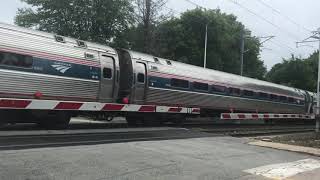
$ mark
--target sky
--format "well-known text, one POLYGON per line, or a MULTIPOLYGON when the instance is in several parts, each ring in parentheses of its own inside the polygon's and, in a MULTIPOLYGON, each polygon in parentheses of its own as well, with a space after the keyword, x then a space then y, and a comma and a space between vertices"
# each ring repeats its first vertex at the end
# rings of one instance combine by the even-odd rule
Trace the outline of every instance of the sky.
MULTIPOLYGON (((186 10, 195 8, 196 6, 187 1, 194 2, 208 9, 214 9, 218 8, 223 12, 236 15, 239 21, 243 23, 250 31, 251 29, 253 35, 258 37, 271 36, 276 36, 271 40, 266 42, 263 46, 260 56, 269 70, 274 64, 282 62, 282 58, 289 58, 293 54, 298 57, 304 58, 307 57, 319 47, 318 43, 309 43, 307 46, 297 47, 295 42, 300 41, 310 36, 312 31, 317 30, 320 26, 320 12, 319 14, 320 1, 316 0, 168 0, 167 7, 173 9, 173 12, 177 15, 186 10)), ((0 8, 0 21, 3 22, 13 24, 15 15, 18 9, 27 6, 18 0, 2 0, 2 5, 0 8)))

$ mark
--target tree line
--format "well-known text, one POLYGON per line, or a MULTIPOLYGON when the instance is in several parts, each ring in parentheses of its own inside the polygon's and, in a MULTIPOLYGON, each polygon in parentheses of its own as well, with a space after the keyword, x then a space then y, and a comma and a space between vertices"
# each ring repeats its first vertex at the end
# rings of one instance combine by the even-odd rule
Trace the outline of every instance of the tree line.
POLYGON ((177 16, 166 6, 167 0, 21 0, 30 6, 28 7, 19 9, 15 18, 15 24, 48 32, 85 40, 92 41, 118 48, 125 48, 152 54, 157 56, 187 63, 203 67, 205 32, 206 25, 208 29, 207 68, 223 71, 235 74, 240 74, 240 45, 242 33, 245 32, 246 40, 245 46, 246 52, 244 55, 244 76, 260 79, 297 87, 311 90, 314 86, 314 79, 306 75, 305 82, 311 83, 304 87, 300 82, 301 77, 296 78, 290 73, 295 71, 287 66, 294 65, 300 72, 307 74, 315 69, 310 64, 309 68, 300 69, 301 63, 309 64, 302 60, 296 59, 285 60, 283 63, 275 65, 269 73, 260 58, 260 43, 258 38, 251 35, 251 32, 242 23, 238 21, 236 16, 222 12, 218 9, 212 10, 205 10, 198 8, 184 12, 177 16), (293 77, 296 81, 292 81, 293 77))
POLYGON ((301 89, 308 90, 314 92, 316 92, 317 85, 318 63, 318 51, 316 51, 307 58, 304 59, 295 57, 292 54, 292 57, 287 59, 283 59, 283 62, 277 64, 273 66, 266 76, 267 80, 275 83, 284 85, 301 89))

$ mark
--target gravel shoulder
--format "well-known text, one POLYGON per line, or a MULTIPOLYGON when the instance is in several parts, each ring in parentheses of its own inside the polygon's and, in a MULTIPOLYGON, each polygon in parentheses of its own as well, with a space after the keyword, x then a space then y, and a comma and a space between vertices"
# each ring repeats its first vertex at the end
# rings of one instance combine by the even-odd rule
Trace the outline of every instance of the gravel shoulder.
POLYGON ((292 134, 288 135, 276 136, 269 139, 273 142, 287 144, 292 145, 309 147, 316 148, 320 148, 320 133, 310 132, 312 133, 304 133, 292 134))
POLYGON ((265 147, 276 149, 289 151, 307 154, 315 156, 320 156, 320 134, 312 132, 313 133, 302 133, 286 135, 271 136, 265 137, 260 137, 254 139, 256 140, 248 143, 250 145, 265 147))

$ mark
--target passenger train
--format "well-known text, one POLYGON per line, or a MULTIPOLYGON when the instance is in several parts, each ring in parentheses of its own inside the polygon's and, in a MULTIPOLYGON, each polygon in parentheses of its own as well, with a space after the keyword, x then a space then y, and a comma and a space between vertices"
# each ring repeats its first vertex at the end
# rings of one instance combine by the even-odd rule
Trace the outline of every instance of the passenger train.
MULTIPOLYGON (((250 78, 195 66, 146 54, 124 49, 114 49, 107 46, 52 34, 0 23, 0 98, 55 100, 89 102, 116 103, 153 105, 185 107, 197 107, 201 109, 201 116, 213 116, 223 112, 243 112, 292 113, 299 114, 311 113, 315 94, 307 91, 250 78)), ((0 113, 1 121, 16 122, 14 121, 35 122, 48 124, 68 124, 71 116, 83 113, 78 111, 46 111, 40 110, 14 110, 2 109, 0 113)), ((122 115, 127 117, 128 123, 134 124, 139 119, 149 115, 128 112, 122 115)), ((170 119, 173 115, 165 114, 159 115, 155 113, 148 116, 161 120, 170 119)), ((115 115, 109 112, 104 112, 108 115, 115 115)))

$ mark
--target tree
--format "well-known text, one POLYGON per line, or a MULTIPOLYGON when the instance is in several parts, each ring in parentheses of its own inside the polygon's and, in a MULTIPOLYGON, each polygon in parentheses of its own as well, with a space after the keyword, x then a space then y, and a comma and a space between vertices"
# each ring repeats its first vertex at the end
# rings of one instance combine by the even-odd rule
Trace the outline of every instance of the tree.
POLYGON ((313 71, 312 66, 309 65, 310 61, 308 60, 299 59, 292 56, 289 60, 284 59, 282 63, 279 63, 273 66, 269 73, 268 71, 267 78, 268 80, 275 83, 284 85, 301 89, 305 90, 314 91, 315 89, 316 83, 313 71))
POLYGON ((199 66, 203 66, 205 29, 206 23, 208 26, 208 36, 207 59, 207 67, 210 68, 236 74, 240 74, 240 40, 241 34, 244 30, 248 37, 246 40, 246 46, 245 48, 249 50, 244 57, 244 75, 246 76, 263 79, 266 73, 266 69, 259 58, 260 48, 260 44, 258 39, 250 35, 250 31, 246 30, 243 24, 237 21, 237 19, 234 15, 230 15, 223 13, 219 10, 209 10, 205 11, 201 9, 197 8, 196 9, 185 12, 178 18, 173 18, 160 24, 157 28, 156 36, 158 41, 155 44, 156 55, 168 58, 199 66))
POLYGON ((114 45, 127 48, 133 48, 135 50, 147 53, 154 53, 154 46, 156 38, 155 33, 157 26, 162 22, 172 16, 170 12, 164 12, 163 10, 168 0, 134 0, 133 2, 135 9, 135 25, 133 26, 122 34, 119 35, 115 40, 114 45))
POLYGON ((319 51, 315 51, 315 52, 311 54, 308 58, 304 60, 306 65, 310 67, 312 71, 312 84, 310 88, 309 89, 310 91, 315 92, 316 92, 317 85, 318 71, 318 64, 319 58, 318 60, 319 55, 319 51))
POLYGON ((19 9, 15 18, 15 24, 26 27, 30 27, 44 31, 86 40, 98 42, 104 44, 121 33, 127 30, 134 21, 134 17, 133 13, 134 9, 130 0, 55 0, 21 0, 31 6, 33 8, 27 8, 19 9))

